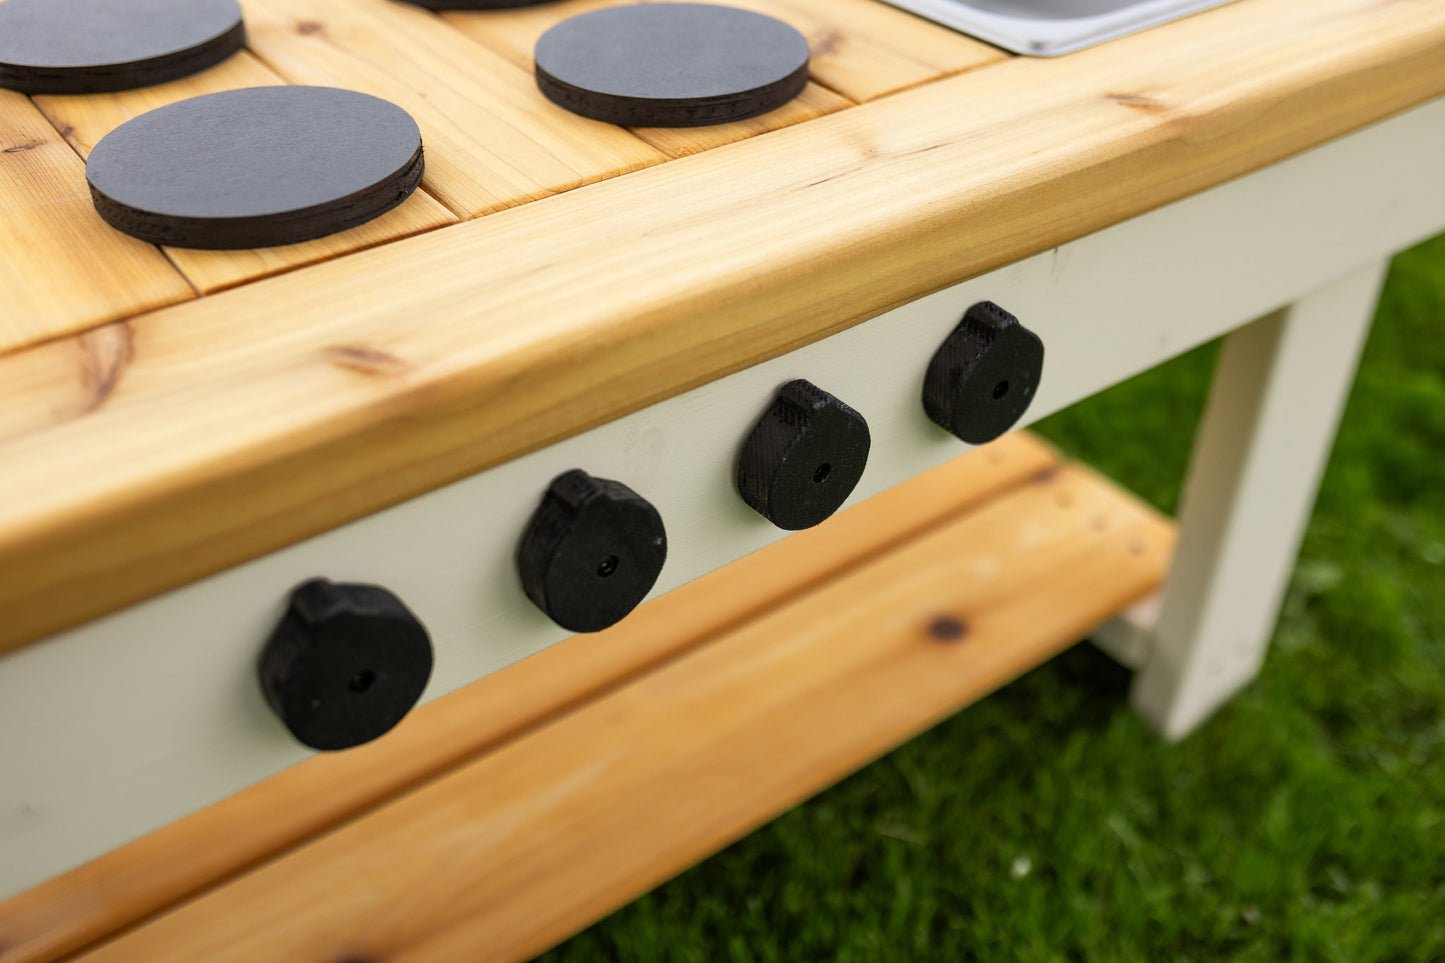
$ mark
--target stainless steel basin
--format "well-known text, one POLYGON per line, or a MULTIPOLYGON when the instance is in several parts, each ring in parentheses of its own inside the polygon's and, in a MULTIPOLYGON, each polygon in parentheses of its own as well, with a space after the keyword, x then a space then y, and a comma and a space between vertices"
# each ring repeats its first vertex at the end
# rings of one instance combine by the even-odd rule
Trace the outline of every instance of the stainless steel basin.
POLYGON ((1035 56, 1060 55, 1228 2, 1230 0, 966 0, 885 0, 891 4, 1012 51, 1035 56))

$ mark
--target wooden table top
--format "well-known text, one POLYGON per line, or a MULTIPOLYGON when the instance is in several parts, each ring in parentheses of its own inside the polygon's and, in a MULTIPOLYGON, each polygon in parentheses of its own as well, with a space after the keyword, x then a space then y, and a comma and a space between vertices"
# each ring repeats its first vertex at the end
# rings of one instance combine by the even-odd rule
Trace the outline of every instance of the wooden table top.
POLYGON ((812 81, 797 101, 760 119, 710 128, 625 130, 576 117, 542 99, 529 73, 531 45, 551 23, 619 0, 573 0, 517 10, 437 15, 393 0, 244 0, 250 49, 197 77, 140 91, 78 97, 0 95, 0 613, 0 652, 380 509, 841 330, 902 303, 1225 181, 1445 93, 1445 0, 1244 0, 1058 60, 1017 59, 872 0, 728 0, 793 22, 813 45, 812 81), (374 223, 318 241, 266 251, 212 252, 154 248, 111 231, 91 208, 82 159, 99 138, 128 118, 177 98, 276 82, 339 86, 383 96, 412 112, 423 130, 428 166, 422 192, 374 223))

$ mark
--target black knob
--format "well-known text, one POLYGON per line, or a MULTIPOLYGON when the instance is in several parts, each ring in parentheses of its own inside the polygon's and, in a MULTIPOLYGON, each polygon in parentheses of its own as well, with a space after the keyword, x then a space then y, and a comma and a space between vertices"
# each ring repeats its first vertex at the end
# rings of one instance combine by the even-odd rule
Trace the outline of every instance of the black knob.
POLYGON ((811 527, 830 517, 846 500, 862 476, 870 448, 870 435, 866 421, 857 411, 805 380, 796 380, 781 386, 773 402, 744 443, 737 465, 736 487, 746 503, 780 528, 793 531, 811 527))
POLYGON ((923 402, 926 413, 936 423, 969 444, 983 444, 1005 433, 1020 419, 1032 401, 1041 379, 1044 351, 1042 341, 1019 323, 1016 317, 991 302, 981 302, 970 307, 961 322, 934 355, 924 381, 923 402))
POLYGON ((554 478, 528 525, 518 548, 517 563, 523 586, 529 598, 560 626, 575 632, 597 632, 619 622, 641 602, 657 580, 666 558, 666 536, 660 513, 646 500, 620 482, 596 478, 577 468, 554 478))
POLYGON ((392 593, 379 586, 335 583, 316 578, 293 589, 287 611, 269 639, 259 662, 259 678, 266 700, 298 741, 317 750, 339 750, 367 743, 392 729, 416 703, 426 686, 433 664, 432 644, 423 625, 392 593))

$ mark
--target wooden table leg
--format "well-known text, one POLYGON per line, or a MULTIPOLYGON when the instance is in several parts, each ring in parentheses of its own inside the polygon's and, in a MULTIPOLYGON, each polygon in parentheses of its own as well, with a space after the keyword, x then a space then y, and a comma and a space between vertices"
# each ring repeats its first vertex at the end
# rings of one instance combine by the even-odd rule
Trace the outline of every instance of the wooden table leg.
POLYGON ((1153 640, 1134 685, 1131 702, 1169 740, 1182 739, 1259 672, 1373 315, 1388 262, 1381 260, 1332 283, 1292 305, 1238 329, 1226 338, 1193 454, 1180 519, 1180 542, 1163 597, 1153 640))

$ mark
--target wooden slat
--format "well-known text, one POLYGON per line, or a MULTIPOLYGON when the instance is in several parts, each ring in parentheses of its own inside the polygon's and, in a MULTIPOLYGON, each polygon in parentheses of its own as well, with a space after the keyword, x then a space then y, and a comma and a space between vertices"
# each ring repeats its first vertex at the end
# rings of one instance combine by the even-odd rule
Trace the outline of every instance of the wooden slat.
POLYGON ((532 75, 471 40, 428 11, 392 0, 247 0, 247 22, 251 48, 273 69, 292 83, 345 87, 385 98, 408 110, 420 124, 427 149, 427 189, 459 216, 470 218, 657 163, 666 156, 622 129, 582 118, 550 103, 537 91, 532 75))
POLYGON ((115 932, 486 749, 853 566, 1057 466, 1054 452, 1028 435, 1016 434, 959 458, 854 507, 815 528, 797 534, 655 600, 607 632, 574 638, 416 710, 392 734, 351 752, 322 755, 38 887, 0 903, 0 963, 45 963, 115 932))
POLYGON ((0 352, 73 332, 194 296, 192 289, 158 249, 114 231, 94 212, 83 164, 48 121, 24 95, 0 89, 0 352))
MULTIPOLYGON (((935 77, 957 74, 1006 59, 1010 56, 997 48, 876 0, 831 0, 823 5, 810 0, 779 0, 779 9, 785 6, 794 10, 825 15, 832 31, 846 42, 860 38, 883 44, 932 70, 935 77)), ((837 59, 837 68, 833 73, 844 78, 842 90, 853 86, 845 57, 847 52, 836 44, 824 54, 821 48, 828 47, 825 35, 816 44, 820 55, 837 59)))
MULTIPOLYGON (((822 7, 800 8, 765 1, 748 7, 790 22, 809 37, 815 78, 829 84, 812 83, 788 106, 744 122, 692 129, 636 128, 633 133, 672 157, 685 156, 805 121, 846 107, 855 101, 835 90, 870 98, 944 75, 1003 59, 1001 52, 869 0, 839 0, 822 7)), ((574 0, 565 3, 492 11, 459 11, 442 14, 449 24, 531 73, 534 49, 542 33, 560 21, 600 9, 630 4, 636 0, 574 0)))
MULTIPOLYGON (((168 247, 169 257, 198 291, 208 293, 259 278, 452 223, 458 219, 422 190, 396 209, 365 225, 309 242, 276 248, 229 251, 202 251, 168 247)), ((145 112, 187 98, 226 90, 279 84, 284 82, 246 51, 209 70, 171 83, 114 93, 79 96, 36 96, 35 103, 83 158, 87 156, 99 140, 121 124, 145 112)))
POLYGON ((1008 55, 994 48, 873 0, 829 0, 823 5, 806 0, 730 0, 731 5, 752 9, 793 24, 808 37, 813 56, 811 71, 815 80, 857 102, 870 101, 944 76, 1005 60, 1008 55))
MULTIPOLYGON (((442 14, 443 18, 456 29, 506 58, 530 75, 534 70, 533 51, 537 41, 546 30, 563 20, 596 10, 632 4, 636 0, 571 0, 565 3, 487 11, 453 11, 442 14)), ((757 134, 790 126, 850 106, 852 101, 811 81, 803 92, 787 105, 762 116, 739 122, 695 128, 632 128, 633 134, 671 157, 686 156, 749 138, 757 134)))
POLYGON ((759 134, 788 127, 851 106, 853 102, 811 81, 798 96, 784 106, 757 117, 729 123, 695 128, 629 128, 634 135, 671 157, 682 157, 750 138, 759 134))
POLYGON ((1370 0, 1247 0, 1059 60, 1010 60, 803 124, 524 206, 163 310, 132 321, 137 351, 101 406, 81 417, 40 408, 52 395, 7 372, 28 363, 23 353, 0 359, 0 406, 30 410, 16 419, 31 428, 0 447, 0 648, 11 647, 397 502, 832 333, 921 294, 1019 259, 1222 182, 1445 92, 1445 0, 1386 5, 1370 0), (336 363, 338 345, 380 359, 365 375, 336 363))
POLYGON ((1085 471, 1065 467, 909 542, 366 815, 79 958, 86 961, 298 961, 373 959, 403 963, 523 960, 569 935, 954 711, 1040 663, 1161 582, 1173 536, 1168 522, 1085 471))
MULTIPOLYGON (((951 74, 1006 59, 1004 52, 872 0, 830 0, 823 4, 799 0, 737 0, 729 5, 750 9, 788 22, 807 36, 812 54, 812 75, 815 80, 852 101, 861 102, 951 74)), ((500 11, 444 13, 449 22, 530 72, 535 45, 541 34, 556 23, 585 12, 629 3, 635 0, 574 0, 564 3, 500 11)))
POLYGON ((505 57, 519 68, 530 73, 533 68, 533 53, 536 43, 542 34, 556 24, 571 17, 602 9, 631 4, 637 0, 566 0, 562 2, 507 9, 478 11, 450 11, 441 14, 442 18, 455 28, 505 57))

